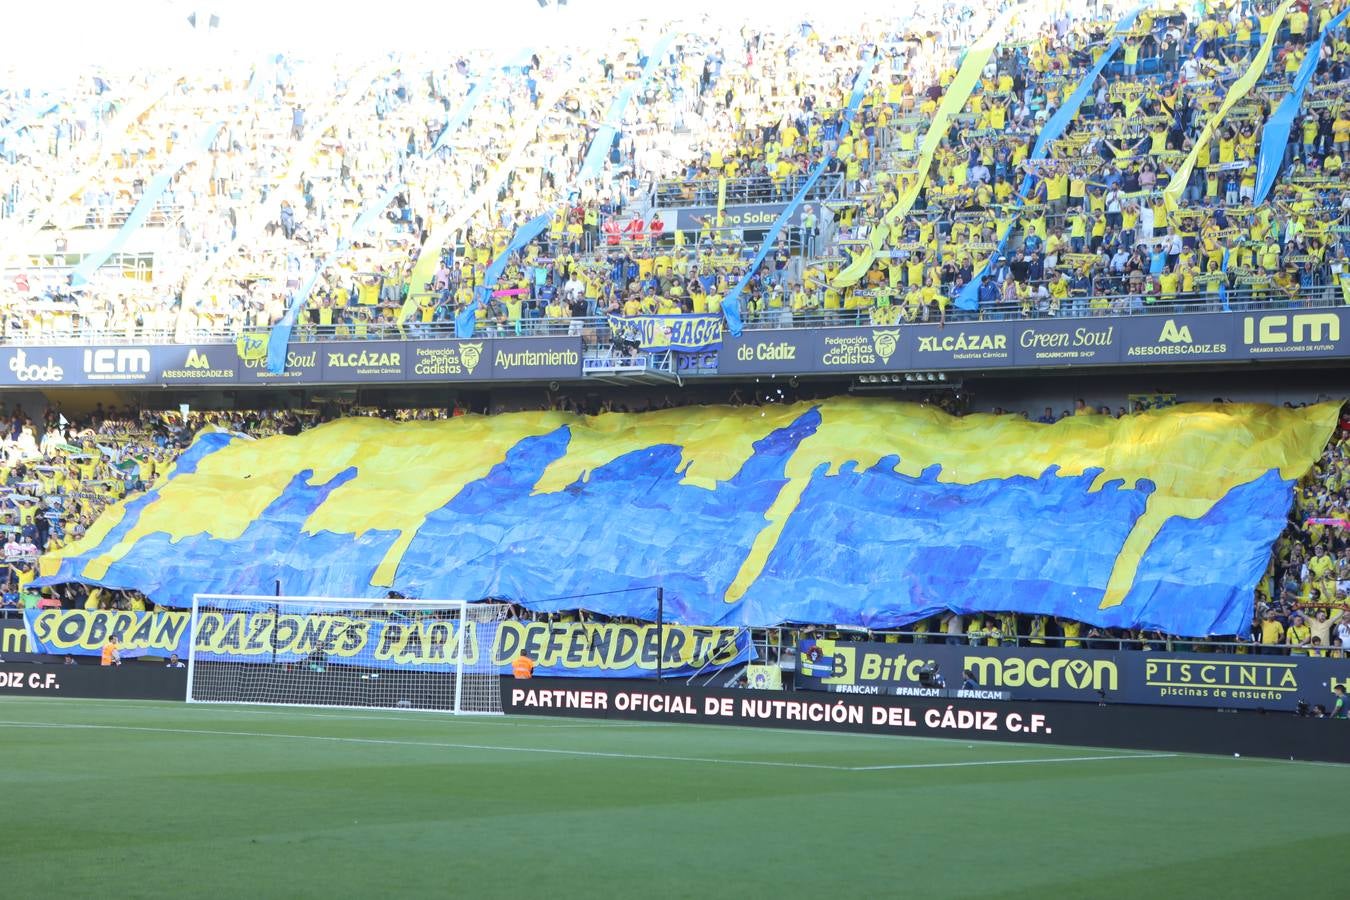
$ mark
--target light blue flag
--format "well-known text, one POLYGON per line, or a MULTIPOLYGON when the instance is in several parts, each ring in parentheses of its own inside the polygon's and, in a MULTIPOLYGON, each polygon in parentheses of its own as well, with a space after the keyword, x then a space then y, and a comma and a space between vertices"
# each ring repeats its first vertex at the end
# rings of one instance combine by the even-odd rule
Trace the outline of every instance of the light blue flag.
POLYGON ((492 291, 513 254, 522 249, 547 229, 551 220, 551 214, 543 214, 528 222, 517 230, 504 250, 489 265, 484 274, 484 281, 475 291, 474 300, 463 310, 456 314, 456 335, 460 338, 472 337, 476 322, 476 310, 486 303, 492 291))
MULTIPOLYGON (((1048 119, 1033 146, 1029 159, 1036 160, 1044 158, 1050 144, 1061 136, 1091 92, 1097 79, 1123 44, 1121 34, 1131 29, 1144 7, 1140 6, 1122 18, 1116 28, 1116 35, 1099 58, 1080 81, 1061 107, 1048 119)), ((978 289, 983 277, 991 268, 988 261, 958 293, 955 302, 957 308, 973 311, 979 308, 978 289)), ((1017 221, 1012 218, 1005 227, 998 241, 992 260, 1004 255, 1007 241, 1017 221)), ((1017 195, 1017 205, 1021 207, 1030 191, 1033 179, 1027 174, 1017 195)))
MULTIPOLYGON (((767 232, 758 250, 744 273, 722 302, 721 308, 731 335, 739 337, 744 327, 740 299, 742 293, 773 247, 782 230, 804 201, 807 194, 823 174, 825 169, 834 158, 836 147, 831 147, 821 158, 767 232)), ((877 62, 877 57, 873 55, 863 62, 856 77, 839 131, 840 135, 847 134, 864 96, 877 62)))
POLYGON ((1260 205, 1266 201, 1282 166, 1294 119, 1301 108, 1306 89, 1316 70, 1323 43, 1330 33, 1343 24, 1350 13, 1348 8, 1330 20, 1316 40, 1311 44, 1295 77, 1290 91, 1280 103, 1263 128, 1259 152, 1255 191, 1253 205, 1260 205))

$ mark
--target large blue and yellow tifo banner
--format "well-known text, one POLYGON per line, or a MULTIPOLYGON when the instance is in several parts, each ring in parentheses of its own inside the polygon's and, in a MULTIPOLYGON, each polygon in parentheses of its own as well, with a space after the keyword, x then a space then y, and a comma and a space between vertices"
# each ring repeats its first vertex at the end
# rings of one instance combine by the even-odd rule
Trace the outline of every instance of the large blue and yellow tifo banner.
POLYGON ((605 615, 656 619, 656 585, 664 588, 666 621, 709 626, 817 622, 879 628, 902 625, 947 609, 1057 615, 1103 626, 1156 628, 1179 635, 1232 634, 1249 625, 1254 592, 1291 505, 1293 486, 1319 456, 1338 419, 1337 403, 1296 410, 1259 405, 1185 405, 1124 417, 1078 416, 1047 426, 1013 416, 951 417, 934 408, 879 399, 841 398, 809 404, 679 409, 588 418, 547 410, 423 423, 345 418, 297 435, 254 440, 223 433, 203 433, 152 490, 110 508, 81 541, 42 559, 40 585, 73 581, 142 591, 157 603, 185 607, 196 593, 284 594, 379 598, 392 589, 414 598, 509 598, 539 613, 585 607, 605 615))
POLYGON ((535 660, 537 675, 640 678, 662 674, 678 677, 754 659, 748 631, 742 628, 643 625, 630 623, 526 622, 515 620, 467 623, 411 613, 379 616, 326 614, 302 615, 270 608, 268 603, 254 603, 252 610, 200 611, 194 639, 188 611, 25 610, 25 623, 32 653, 98 655, 113 635, 125 656, 166 656, 175 653, 187 661, 192 639, 198 660, 264 663, 317 663, 389 670, 454 671, 461 664, 468 671, 511 674, 511 662, 523 652, 535 660))

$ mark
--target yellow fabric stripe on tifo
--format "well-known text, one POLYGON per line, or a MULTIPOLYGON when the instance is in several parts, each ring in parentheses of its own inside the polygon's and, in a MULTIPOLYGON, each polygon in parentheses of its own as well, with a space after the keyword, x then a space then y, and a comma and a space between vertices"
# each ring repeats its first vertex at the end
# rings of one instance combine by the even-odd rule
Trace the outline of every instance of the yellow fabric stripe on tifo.
POLYGON ((831 287, 844 288, 857 283, 866 273, 881 250, 890 232, 909 212, 926 182, 927 174, 938 146, 944 138, 953 120, 964 108, 1000 38, 1006 36, 1009 24, 1018 11, 1018 7, 1011 7, 999 16, 984 35, 969 48, 958 72, 944 95, 921 144, 916 178, 901 195, 896 203, 870 232, 867 243, 859 255, 832 280, 831 287))
POLYGON ((1276 36, 1294 0, 1285 0, 1276 10, 1256 56, 1245 72, 1232 85, 1216 113, 1206 124, 1198 136, 1192 149, 1174 174, 1163 192, 1164 201, 1170 213, 1178 208, 1178 200, 1185 189, 1201 152, 1210 141, 1229 111, 1246 97, 1263 74, 1271 58, 1276 36))

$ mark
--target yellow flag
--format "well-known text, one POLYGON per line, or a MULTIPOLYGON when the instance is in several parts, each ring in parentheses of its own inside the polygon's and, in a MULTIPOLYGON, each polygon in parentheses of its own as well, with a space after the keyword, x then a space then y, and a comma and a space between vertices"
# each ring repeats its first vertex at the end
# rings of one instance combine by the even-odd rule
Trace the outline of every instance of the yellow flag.
POLYGON ((270 334, 267 330, 258 332, 246 332, 239 335, 236 342, 237 352, 239 359, 249 361, 266 359, 268 355, 268 350, 270 334))
POLYGON ((1018 10, 1014 6, 1003 13, 980 39, 969 48, 957 74, 945 93, 924 137, 917 166, 918 175, 900 195, 898 202, 885 214, 883 221, 872 228, 867 243, 849 265, 831 281, 831 287, 842 288, 854 285, 865 275, 883 246, 892 228, 897 227, 912 207, 925 183, 935 152, 946 134, 953 119, 961 112, 978 82, 999 38, 1007 33, 1009 23, 1018 10))
POLYGON ((1178 207, 1178 200, 1185 189, 1201 152, 1210 141, 1229 111, 1244 99, 1256 84, 1266 68, 1272 55, 1276 36, 1294 0, 1284 0, 1275 12, 1258 53, 1246 71, 1232 85, 1216 113, 1205 125, 1198 136, 1192 149, 1173 175, 1163 193, 1164 201, 1169 212, 1174 212, 1178 207))

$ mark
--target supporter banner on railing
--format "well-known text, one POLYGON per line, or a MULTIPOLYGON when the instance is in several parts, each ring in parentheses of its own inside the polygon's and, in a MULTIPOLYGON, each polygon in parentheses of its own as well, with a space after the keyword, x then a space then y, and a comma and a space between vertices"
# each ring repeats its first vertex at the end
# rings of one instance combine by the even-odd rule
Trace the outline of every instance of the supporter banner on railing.
MULTIPOLYGON (((305 616, 272 612, 263 603, 257 612, 200 612, 195 641, 197 660, 258 663, 342 665, 378 669, 454 670, 464 650, 463 666, 480 672, 490 666, 502 674, 511 674, 511 661, 524 652, 535 660, 537 675, 640 678, 657 676, 659 658, 665 676, 682 676, 753 660, 754 654, 747 629, 728 627, 663 626, 613 623, 594 624, 505 621, 498 623, 470 622, 462 633, 459 622, 429 617, 398 622, 337 615, 305 616)), ((27 610, 24 619, 31 653, 98 656, 114 634, 125 657, 177 655, 188 660, 191 614, 186 611, 141 612, 68 610, 27 610)))
MULTIPOLYGON (((786 202, 780 203, 740 204, 728 204, 722 211, 725 228, 749 230, 766 230, 786 211, 785 226, 800 226, 804 205, 791 206, 786 202)), ((675 230, 693 233, 693 238, 704 227, 712 228, 717 220, 718 210, 716 206, 692 206, 672 209, 664 209, 660 211, 663 217, 673 217, 673 223, 670 227, 675 230)))
POLYGON ((797 687, 838 693, 924 695, 926 687, 920 673, 934 666, 948 688, 960 688, 968 670, 980 689, 1011 691, 1013 700, 1056 700, 1294 711, 1299 701, 1330 707, 1334 685, 1350 686, 1350 660, 1281 655, 1259 655, 1253 646, 1248 653, 1206 653, 1129 650, 1091 650, 1083 648, 984 646, 962 637, 959 644, 947 645, 938 634, 925 644, 844 641, 825 639, 804 639, 799 646, 797 687))
POLYGON ((551 336, 514 338, 484 337, 478 340, 351 340, 290 344, 283 372, 271 372, 265 355, 240 356, 240 345, 194 344, 158 346, 0 347, 0 386, 39 388, 65 386, 145 386, 308 385, 424 381, 554 380, 580 378, 582 348, 581 337, 551 336))
POLYGON ((722 339, 722 324, 720 314, 685 314, 681 315, 649 315, 627 316, 609 315, 608 320, 611 330, 617 338, 638 342, 643 350, 662 350, 666 349, 692 352, 720 346, 722 339))

